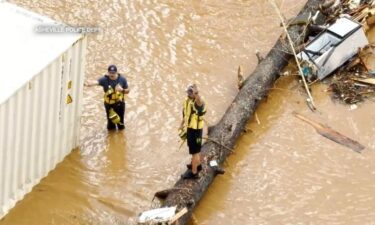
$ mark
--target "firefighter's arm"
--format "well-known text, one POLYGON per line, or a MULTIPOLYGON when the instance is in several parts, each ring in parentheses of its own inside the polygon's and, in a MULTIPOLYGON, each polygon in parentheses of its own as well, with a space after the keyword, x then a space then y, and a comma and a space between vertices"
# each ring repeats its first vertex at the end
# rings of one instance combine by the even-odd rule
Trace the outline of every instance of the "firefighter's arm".
POLYGON ((179 129, 183 129, 184 127, 184 120, 182 120, 180 125, 179 128, 179 129))
POLYGON ((130 89, 128 88, 124 89, 123 88, 123 93, 126 94, 128 94, 130 91, 130 89))
POLYGON ((195 99, 195 104, 200 107, 201 107, 205 104, 204 103, 201 97, 198 92, 195 94, 194 93, 195 99))
POLYGON ((197 109, 198 113, 199 116, 203 116, 204 115, 206 111, 205 107, 205 103, 201 96, 199 94, 197 86, 194 83, 193 88, 193 93, 195 108, 197 109))
POLYGON ((195 99, 195 104, 200 107, 202 107, 204 103, 202 99, 199 94, 198 88, 197 87, 195 83, 193 86, 193 95, 195 99))
POLYGON ((179 129, 183 129, 185 124, 183 123, 185 123, 184 118, 184 112, 182 109, 182 119, 180 124, 179 129))
POLYGON ((129 88, 124 88, 120 86, 122 85, 118 84, 116 86, 116 91, 121 92, 124 94, 128 94, 130 92, 129 88))
POLYGON ((88 80, 84 82, 84 86, 91 87, 91 86, 95 86, 99 85, 99 81, 97 80, 88 80))

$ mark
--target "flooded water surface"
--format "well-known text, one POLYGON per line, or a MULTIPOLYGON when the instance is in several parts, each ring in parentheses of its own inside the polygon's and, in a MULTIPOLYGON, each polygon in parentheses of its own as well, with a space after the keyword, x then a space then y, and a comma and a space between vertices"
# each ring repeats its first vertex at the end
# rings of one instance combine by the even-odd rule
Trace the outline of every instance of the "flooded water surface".
MULTIPOLYGON (((241 65, 248 76, 258 63, 254 54, 257 49, 265 56, 282 32, 277 17, 268 1, 242 0, 179 1, 167 0, 91 1, 55 1, 49 0, 33 1, 13 0, 19 5, 73 26, 92 26, 101 28, 100 33, 88 35, 86 79, 96 79, 105 73, 109 64, 116 64, 121 72, 127 77, 131 91, 126 100, 126 130, 122 132, 107 132, 101 87, 85 87, 80 148, 74 150, 1 221, 0 225, 24 225, 59 224, 74 225, 129 224, 141 212, 150 208, 154 193, 172 186, 182 173, 190 159, 185 146, 179 149, 177 131, 181 118, 181 108, 186 86, 193 81, 197 84, 208 105, 207 122, 212 125, 219 120, 238 91, 236 84, 238 66, 241 65)), ((326 84, 315 84, 312 89, 318 111, 313 114, 305 104, 306 96, 295 76, 282 77, 256 112, 260 122, 249 121, 249 131, 241 137, 225 166, 226 173, 216 179, 194 212, 195 223, 211 225, 242 224, 266 225, 291 224, 375 224, 375 138, 374 102, 369 100, 354 110, 330 99, 326 84), (326 124, 366 146, 366 150, 360 154, 322 137, 311 126, 291 115, 294 110, 316 121, 326 124)), ((277 2, 287 19, 296 15, 306 1, 286 0, 277 2)))

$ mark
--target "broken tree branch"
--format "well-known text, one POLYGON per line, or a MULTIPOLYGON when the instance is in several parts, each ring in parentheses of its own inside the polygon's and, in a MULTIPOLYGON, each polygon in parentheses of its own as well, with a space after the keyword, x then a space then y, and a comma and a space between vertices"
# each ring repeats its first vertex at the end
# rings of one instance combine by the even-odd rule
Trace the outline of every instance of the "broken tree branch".
POLYGON ((317 132, 323 136, 337 143, 352 149, 353 150, 358 153, 362 153, 361 152, 365 147, 361 144, 356 141, 351 139, 340 133, 334 130, 328 126, 311 120, 293 111, 293 115, 314 127, 317 132))
POLYGON ((297 55, 295 49, 293 45, 293 42, 289 34, 283 18, 279 9, 274 0, 270 0, 270 2, 273 6, 279 17, 283 26, 283 27, 291 48, 297 65, 299 70, 300 75, 304 84, 306 91, 310 100, 308 103, 311 103, 313 111, 314 110, 316 109, 313 98, 311 94, 302 70, 301 66, 297 57, 297 55))

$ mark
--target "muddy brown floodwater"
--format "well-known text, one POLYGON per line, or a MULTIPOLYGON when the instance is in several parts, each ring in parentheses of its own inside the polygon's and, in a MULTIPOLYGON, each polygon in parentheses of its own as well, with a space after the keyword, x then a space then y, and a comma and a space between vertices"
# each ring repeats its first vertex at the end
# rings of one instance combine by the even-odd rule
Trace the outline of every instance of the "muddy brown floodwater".
MULTIPOLYGON (((101 27, 101 33, 88 35, 86 77, 94 79, 104 73, 108 64, 115 63, 127 77, 132 91, 127 98, 126 132, 106 132, 101 87, 85 88, 81 135, 81 147, 70 154, 20 202, 9 213, 0 223, 2 225, 76 225, 128 224, 139 213, 149 208, 155 191, 171 187, 185 169, 185 165, 189 160, 186 147, 178 149, 177 127, 180 121, 181 107, 185 87, 192 82, 197 83, 208 104, 207 122, 215 125, 237 93, 236 85, 237 67, 242 64, 246 75, 256 67, 255 49, 266 54, 281 33, 277 17, 267 1, 246 0, 217 0, 185 1, 162 0, 96 1, 13 0, 12 2, 71 25, 101 27)), ((199 224, 221 225, 232 224, 294 224, 375 224, 375 121, 374 102, 369 100, 355 110, 331 100, 325 90, 327 86, 323 84, 314 85, 313 90, 318 113, 311 113, 304 103, 306 97, 295 77, 284 77, 277 82, 278 89, 272 90, 268 98, 257 110, 260 124, 252 120, 248 126, 251 131, 242 136, 238 142, 234 155, 230 156, 226 165, 227 173, 216 179, 194 212, 194 216, 199 224), (361 155, 318 135, 312 127, 292 116, 293 110, 326 124, 367 146, 361 155)), ((277 2, 288 19, 297 13, 306 1, 286 0, 277 2)), ((374 29, 370 36, 374 38, 374 29)))

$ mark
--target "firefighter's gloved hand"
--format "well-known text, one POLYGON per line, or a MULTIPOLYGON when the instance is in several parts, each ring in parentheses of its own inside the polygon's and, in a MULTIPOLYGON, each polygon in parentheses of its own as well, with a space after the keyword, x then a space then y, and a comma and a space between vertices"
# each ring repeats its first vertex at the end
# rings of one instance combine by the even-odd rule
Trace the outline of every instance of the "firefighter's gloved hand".
POLYGON ((118 84, 117 84, 115 88, 115 90, 119 92, 123 92, 124 89, 118 84))
POLYGON ((186 128, 182 128, 181 130, 181 128, 177 131, 179 131, 179 136, 182 140, 186 140, 187 138, 187 129, 186 128))

